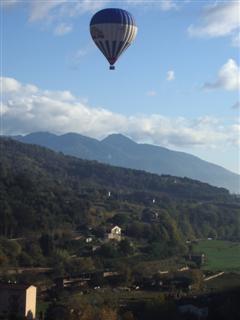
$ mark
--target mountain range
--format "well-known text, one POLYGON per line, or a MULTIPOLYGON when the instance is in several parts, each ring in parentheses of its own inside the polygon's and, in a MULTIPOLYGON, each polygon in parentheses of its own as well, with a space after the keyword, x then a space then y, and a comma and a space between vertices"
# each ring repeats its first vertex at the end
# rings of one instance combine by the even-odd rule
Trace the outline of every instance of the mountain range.
POLYGON ((136 169, 159 174, 167 174, 180 177, 186 177, 208 183, 215 186, 227 188, 231 192, 240 193, 240 176, 222 167, 206 161, 187 153, 170 150, 166 148, 154 145, 137 143, 125 136, 120 134, 111 134, 101 141, 75 133, 69 133, 62 135, 57 135, 46 132, 37 132, 22 136, 11 137, 25 143, 40 145, 65 154, 88 160, 95 160, 99 162, 121 167, 136 169))

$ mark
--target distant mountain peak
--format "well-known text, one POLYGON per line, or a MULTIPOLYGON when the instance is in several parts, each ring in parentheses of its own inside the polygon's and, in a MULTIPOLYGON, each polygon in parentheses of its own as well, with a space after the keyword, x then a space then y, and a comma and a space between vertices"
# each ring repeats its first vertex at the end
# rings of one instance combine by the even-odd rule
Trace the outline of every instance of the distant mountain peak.
POLYGON ((186 177, 209 183, 213 185, 227 188, 233 192, 239 193, 240 188, 239 184, 240 176, 229 171, 217 165, 210 163, 192 155, 167 149, 162 147, 149 144, 136 143, 130 138, 122 134, 116 133, 110 135, 101 141, 75 133, 68 133, 61 135, 57 135, 47 132, 38 132, 24 136, 12 137, 17 140, 28 143, 41 145, 56 151, 69 155, 75 156, 83 159, 94 160, 116 166, 128 168, 144 170, 152 173, 165 174, 181 177, 186 177))
POLYGON ((58 135, 55 134, 50 132, 44 131, 37 131, 39 132, 34 132, 27 135, 25 136, 31 137, 35 137, 39 136, 44 137, 54 137, 58 135))
POLYGON ((118 145, 123 144, 129 144, 136 145, 137 143, 135 142, 130 138, 122 134, 118 133, 113 133, 115 134, 111 134, 104 139, 103 138, 102 142, 109 143, 113 143, 118 145))

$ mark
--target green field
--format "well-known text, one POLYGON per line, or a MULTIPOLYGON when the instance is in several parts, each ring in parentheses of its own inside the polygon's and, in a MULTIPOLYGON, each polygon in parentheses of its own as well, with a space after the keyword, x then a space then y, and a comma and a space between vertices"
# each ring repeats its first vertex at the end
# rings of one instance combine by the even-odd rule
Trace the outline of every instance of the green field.
POLYGON ((204 253, 206 256, 206 262, 203 266, 203 270, 215 271, 236 272, 240 272, 240 243, 218 240, 202 240, 193 246, 194 253, 204 253))

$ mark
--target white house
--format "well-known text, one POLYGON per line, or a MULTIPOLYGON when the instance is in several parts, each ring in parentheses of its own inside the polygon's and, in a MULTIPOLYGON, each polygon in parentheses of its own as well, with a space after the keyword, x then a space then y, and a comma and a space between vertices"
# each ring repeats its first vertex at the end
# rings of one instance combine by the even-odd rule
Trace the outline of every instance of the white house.
POLYGON ((32 320, 36 318, 36 306, 37 288, 32 285, 24 285, 9 283, 5 284, 0 284, 0 315, 4 315, 6 316, 11 314, 23 317, 26 317, 26 319, 32 320))
POLYGON ((121 240, 121 228, 119 226, 115 226, 109 230, 111 231, 107 233, 107 239, 112 240, 122 241, 121 240))

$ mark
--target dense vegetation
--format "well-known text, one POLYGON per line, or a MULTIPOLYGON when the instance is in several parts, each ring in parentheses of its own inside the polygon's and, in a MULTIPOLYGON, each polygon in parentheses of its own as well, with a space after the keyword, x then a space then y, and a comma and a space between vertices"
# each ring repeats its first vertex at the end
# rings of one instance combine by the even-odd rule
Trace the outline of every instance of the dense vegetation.
POLYGON ((185 240, 190 239, 212 237, 233 240, 239 240, 239 222, 240 212, 239 201, 226 190, 185 178, 180 178, 168 176, 159 176, 141 171, 119 168, 65 156, 37 146, 28 145, 7 139, 1 139, 0 184, 0 235, 2 239, 0 243, 1 261, 10 260, 21 265, 46 265, 45 257, 54 255, 61 256, 75 254, 82 256, 88 251, 83 244, 72 241, 75 231, 86 237, 90 234, 95 239, 97 245, 99 239, 103 238, 108 225, 116 224, 121 227, 126 237, 125 242, 117 245, 103 244, 99 253, 106 258, 114 258, 133 254, 146 256, 152 259, 167 258, 185 252, 185 240), (23 237, 21 244, 11 242, 7 244, 8 238, 23 237), (31 244, 23 239, 32 239, 31 244))
MULTIPOLYGON (((191 246, 187 247, 186 240, 193 240, 206 237, 238 241, 240 237, 240 203, 237 197, 229 194, 227 190, 185 178, 155 175, 141 171, 119 168, 65 156, 38 146, 28 145, 8 139, 0 139, 0 271, 2 280, 9 279, 11 271, 16 267, 29 268, 50 267, 51 275, 46 278, 31 273, 19 275, 17 280, 28 281, 50 287, 54 278, 61 276, 75 276, 87 272, 93 274, 88 286, 93 287, 97 285, 113 288, 121 286, 135 286, 139 284, 152 290, 159 290, 158 284, 163 281, 169 287, 175 286, 174 281, 181 281, 183 287, 190 285, 193 290, 201 290, 203 283, 202 270, 194 269, 181 273, 176 271, 176 266, 180 265, 191 246), (119 225, 122 229, 124 237, 120 242, 103 240, 108 227, 119 225), (117 270, 118 276, 106 279, 101 275, 103 270, 117 270), (174 265, 172 273, 167 276, 161 276, 157 271, 170 269, 174 265), (92 242, 85 242, 90 237, 92 242)), ((166 300, 164 295, 148 296, 142 299, 136 292, 127 294, 127 300, 122 299, 125 293, 109 291, 104 291, 104 295, 96 293, 77 297, 58 292, 50 292, 49 304, 45 314, 45 319, 117 319, 120 313, 120 319, 157 319, 161 316, 170 319, 181 319, 173 302, 166 300), (118 307, 122 304, 127 306, 126 310, 118 307)))
POLYGON ((16 237, 30 231, 52 230, 66 222, 76 228, 81 225, 94 226, 102 224, 108 212, 110 217, 118 214, 114 219, 114 223, 128 226, 128 231, 131 235, 139 238, 146 237, 150 232, 154 237, 177 238, 205 237, 209 236, 239 239, 239 201, 226 190, 185 178, 180 178, 168 176, 160 176, 139 171, 108 166, 97 163, 64 156, 41 147, 23 144, 7 139, 1 139, 0 178, 0 186, 1 206, 0 210, 1 224, 0 234, 7 237, 16 237), (153 225, 149 223, 156 212, 158 216, 159 223, 153 225), (107 197, 110 190, 112 197, 107 197), (156 228, 155 232, 151 228, 156 228))

